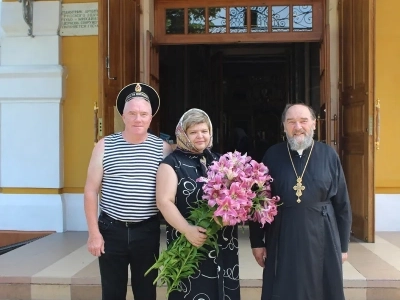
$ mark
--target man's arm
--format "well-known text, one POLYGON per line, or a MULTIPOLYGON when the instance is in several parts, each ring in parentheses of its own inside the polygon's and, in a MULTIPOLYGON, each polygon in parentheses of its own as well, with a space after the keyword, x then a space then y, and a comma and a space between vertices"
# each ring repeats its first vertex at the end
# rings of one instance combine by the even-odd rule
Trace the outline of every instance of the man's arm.
MULTIPOLYGON (((261 227, 261 223, 252 221, 248 221, 249 227, 249 233, 251 248, 256 248, 265 247, 265 242, 264 240, 265 236, 265 232, 264 228, 261 227)), ((265 224, 266 227, 269 224, 265 224)))
POLYGON ((171 145, 164 141, 163 142, 163 155, 164 159, 166 157, 173 151, 171 145))
MULTIPOLYGON (((267 222, 262 229, 261 224, 261 223, 250 221, 249 222, 249 227, 250 239, 251 247, 254 248, 266 247, 265 235, 266 229, 270 226, 267 222)), ((266 151, 266 152, 263 157, 262 162, 265 166, 269 167, 268 159, 270 155, 269 156, 270 151, 266 151)))
POLYGON ((96 145, 93 150, 91 159, 90 160, 87 174, 87 178, 84 191, 84 205, 89 234, 88 243, 88 248, 89 252, 96 256, 100 256, 104 251, 104 241, 102 236, 100 233, 98 225, 98 197, 103 175, 103 162, 102 164, 104 153, 104 139, 101 139, 96 145))
POLYGON ((343 171, 339 158, 337 156, 336 167, 336 177, 337 191, 336 195, 332 197, 331 201, 334 208, 337 223, 340 239, 341 245, 341 249, 342 253, 347 253, 348 249, 352 219, 352 214, 345 177, 343 171))
MULTIPOLYGON (((249 226, 250 242, 252 250, 253 255, 258 263, 261 267, 265 267, 264 261, 267 255, 266 246, 267 241, 266 240, 266 230, 269 228, 270 224, 266 223, 263 228, 260 222, 249 221, 249 226)), ((268 158, 269 150, 264 155, 263 160, 262 158, 262 163, 268 167, 268 158)))
MULTIPOLYGON (((265 241, 264 243, 265 233, 265 229, 261 228, 261 224, 259 222, 249 221, 250 245, 251 243, 252 252, 258 264, 262 267, 265 267, 264 262, 267 255, 265 241)), ((267 224, 264 225, 267 226, 267 224)))

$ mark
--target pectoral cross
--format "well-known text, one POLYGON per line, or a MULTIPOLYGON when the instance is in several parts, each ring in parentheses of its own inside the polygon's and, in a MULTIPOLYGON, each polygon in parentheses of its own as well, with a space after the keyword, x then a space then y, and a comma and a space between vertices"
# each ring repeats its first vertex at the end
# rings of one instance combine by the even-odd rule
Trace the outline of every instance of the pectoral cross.
POLYGON ((302 177, 298 177, 297 179, 297 183, 293 188, 296 192, 296 196, 298 197, 297 202, 298 203, 302 202, 301 201, 300 196, 302 196, 302 191, 305 190, 305 186, 302 185, 302 177))

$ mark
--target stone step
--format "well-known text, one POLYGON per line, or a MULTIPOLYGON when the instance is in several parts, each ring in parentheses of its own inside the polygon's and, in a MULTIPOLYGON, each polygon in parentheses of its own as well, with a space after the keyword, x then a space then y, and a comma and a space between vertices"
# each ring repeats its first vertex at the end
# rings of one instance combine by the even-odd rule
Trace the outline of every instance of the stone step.
MULTIPOLYGON (((97 300, 101 298, 101 287, 98 285, 85 285, 35 284, 21 284, 0 284, 0 300, 86 300, 97 300)), ((345 288, 345 292, 346 300, 400 300, 400 289, 388 287, 386 288, 345 288)), ((261 291, 261 287, 241 287, 241 300, 260 300, 261 291)), ((157 287, 157 300, 165 300, 166 287, 157 287)), ((127 300, 133 300, 131 291, 128 288, 127 300)))
MULTIPOLYGON (((87 232, 66 232, 64 233, 55 233, 0 256, 0 300, 29 299, 45 300, 100 299, 101 292, 98 259, 89 254, 86 246, 87 232)), ((376 234, 375 244, 362 243, 354 241, 350 243, 350 251, 349 261, 344 263, 343 272, 346 300, 400 300, 400 232, 381 232, 376 234)), ((242 300, 260 300, 262 271, 255 261, 250 249, 248 233, 244 228, 245 232, 240 234, 239 238, 240 282, 242 294, 242 300)), ((165 288, 160 287, 158 294, 158 299, 165 299, 165 288)), ((162 245, 165 245, 165 234, 162 234, 162 245)), ((129 288, 128 299, 133 299, 129 288)))

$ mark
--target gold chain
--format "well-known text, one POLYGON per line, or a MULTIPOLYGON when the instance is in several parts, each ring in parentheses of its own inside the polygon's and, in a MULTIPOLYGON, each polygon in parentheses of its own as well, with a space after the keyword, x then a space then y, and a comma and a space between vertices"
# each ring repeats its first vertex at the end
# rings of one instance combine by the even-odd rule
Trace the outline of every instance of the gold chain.
POLYGON ((302 191, 305 190, 305 186, 303 185, 302 184, 302 179, 304 175, 306 169, 312 152, 314 144, 314 141, 313 141, 310 152, 305 165, 302 173, 301 176, 298 176, 297 172, 292 159, 290 152, 288 142, 287 144, 288 154, 294 170, 295 174, 297 178, 297 183, 293 188, 296 192, 297 199, 297 203, 300 203, 301 201, 300 196, 302 196, 302 191))

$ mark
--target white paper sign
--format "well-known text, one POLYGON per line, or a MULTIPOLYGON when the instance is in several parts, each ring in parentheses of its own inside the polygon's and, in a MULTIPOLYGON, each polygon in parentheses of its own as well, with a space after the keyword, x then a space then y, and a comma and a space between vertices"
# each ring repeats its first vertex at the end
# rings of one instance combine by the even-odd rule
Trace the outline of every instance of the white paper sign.
POLYGON ((94 35, 98 35, 98 5, 97 1, 92 3, 80 3, 62 4, 61 19, 60 36, 79 36, 94 35))

